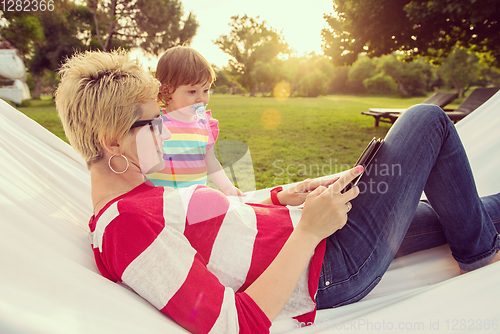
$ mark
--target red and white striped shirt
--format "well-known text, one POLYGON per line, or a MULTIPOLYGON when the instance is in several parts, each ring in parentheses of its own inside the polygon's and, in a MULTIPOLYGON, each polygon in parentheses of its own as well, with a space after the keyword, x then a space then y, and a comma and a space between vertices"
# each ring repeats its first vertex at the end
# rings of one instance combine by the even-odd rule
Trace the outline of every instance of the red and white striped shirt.
MULTIPOLYGON (((271 323, 259 307, 244 291, 269 265, 281 249, 300 218, 301 210, 283 207, 254 204, 249 205, 231 201, 219 191, 200 185, 177 189, 150 186, 145 183, 107 204, 89 223, 96 263, 102 275, 111 280, 125 283, 162 312, 193 333, 268 333, 271 323)), ((317 289, 326 243, 322 242, 317 248, 308 267, 302 276, 294 292, 279 316, 293 318, 306 322, 313 322, 316 309, 314 299, 317 289)))

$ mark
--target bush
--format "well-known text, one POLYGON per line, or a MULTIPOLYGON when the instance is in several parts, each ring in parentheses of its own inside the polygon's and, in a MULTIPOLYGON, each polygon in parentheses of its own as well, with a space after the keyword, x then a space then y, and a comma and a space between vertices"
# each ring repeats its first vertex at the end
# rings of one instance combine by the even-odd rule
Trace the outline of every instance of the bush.
POLYGON ((377 63, 378 59, 374 58, 370 58, 366 56, 360 55, 355 63, 351 67, 348 74, 349 81, 359 81, 361 82, 376 75, 377 71, 377 63))
POLYGON ((424 96, 427 91, 432 91, 434 85, 436 81, 436 75, 432 66, 423 59, 418 59, 411 62, 405 62, 399 59, 397 53, 391 53, 393 54, 381 56, 377 68, 379 72, 391 77, 396 84, 397 82, 397 88, 401 96, 424 96))
POLYGON ((326 95, 326 84, 328 80, 328 77, 318 69, 315 69, 313 72, 309 73, 303 77, 302 82, 299 93, 300 96, 313 97, 317 97, 320 95, 326 95))
POLYGON ((363 83, 367 90, 369 94, 380 95, 395 95, 398 90, 398 86, 396 82, 389 76, 382 73, 380 73, 372 77, 364 80, 363 79, 363 83))
POLYGON ((344 94, 356 94, 354 95, 364 94, 367 92, 365 87, 362 81, 349 81, 349 75, 350 67, 346 66, 333 68, 334 70, 327 88, 327 94, 336 94, 340 95, 344 94))

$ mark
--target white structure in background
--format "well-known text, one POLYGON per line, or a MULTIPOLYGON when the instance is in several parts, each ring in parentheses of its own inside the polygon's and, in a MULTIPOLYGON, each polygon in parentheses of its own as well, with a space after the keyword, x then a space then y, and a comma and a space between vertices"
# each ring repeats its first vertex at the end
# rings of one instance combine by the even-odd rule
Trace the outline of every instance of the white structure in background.
POLYGON ((24 100, 32 98, 31 97, 29 89, 26 83, 27 75, 25 66, 16 49, 0 49, 0 98, 19 104, 24 100))

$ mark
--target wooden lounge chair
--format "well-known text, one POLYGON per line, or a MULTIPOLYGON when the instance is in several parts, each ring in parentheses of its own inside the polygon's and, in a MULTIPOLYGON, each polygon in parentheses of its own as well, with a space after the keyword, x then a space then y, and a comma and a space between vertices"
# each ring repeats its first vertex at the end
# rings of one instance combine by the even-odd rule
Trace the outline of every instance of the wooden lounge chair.
POLYGON ((489 88, 478 88, 473 91, 456 109, 443 109, 454 123, 462 119, 476 109, 490 98, 499 91, 500 87, 491 87, 489 88))
MULTIPOLYGON (((400 114, 407 109, 399 109, 377 108, 370 108, 369 111, 362 112, 363 115, 373 116, 375 119, 375 126, 379 126, 379 122, 389 123, 393 124, 400 114)), ((437 92, 430 97, 422 102, 422 104, 433 104, 438 106, 442 108, 450 103, 458 97, 458 93, 451 93, 437 92)))

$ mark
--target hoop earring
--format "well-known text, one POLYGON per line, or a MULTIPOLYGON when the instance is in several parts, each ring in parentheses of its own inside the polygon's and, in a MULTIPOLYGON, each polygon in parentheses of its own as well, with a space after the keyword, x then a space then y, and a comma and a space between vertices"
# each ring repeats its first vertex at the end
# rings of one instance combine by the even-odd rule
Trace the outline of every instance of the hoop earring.
POLYGON ((112 158, 116 156, 116 155, 113 154, 109 159, 108 161, 108 165, 111 171, 117 174, 122 174, 126 172, 128 170, 129 166, 129 162, 126 156, 122 155, 118 156, 120 157, 123 157, 125 160, 127 165, 126 166, 125 170, 124 170, 120 172, 117 171, 112 168, 111 163, 112 158))

